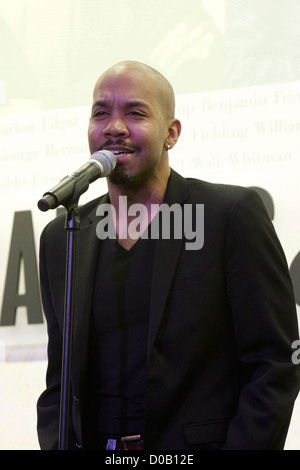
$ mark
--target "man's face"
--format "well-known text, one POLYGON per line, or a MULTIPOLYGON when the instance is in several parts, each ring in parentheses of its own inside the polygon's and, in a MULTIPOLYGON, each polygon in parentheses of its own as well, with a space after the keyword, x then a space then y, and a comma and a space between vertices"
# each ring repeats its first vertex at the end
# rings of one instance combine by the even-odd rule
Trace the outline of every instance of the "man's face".
POLYGON ((117 166, 109 178, 112 183, 121 184, 135 183, 140 184, 160 170, 161 166, 165 164, 168 158, 165 148, 166 139, 168 134, 168 121, 159 102, 159 94, 156 89, 154 79, 141 71, 128 69, 121 71, 110 71, 98 80, 94 92, 94 97, 88 132, 89 145, 91 153, 100 150, 109 150, 114 153, 117 159, 117 166))

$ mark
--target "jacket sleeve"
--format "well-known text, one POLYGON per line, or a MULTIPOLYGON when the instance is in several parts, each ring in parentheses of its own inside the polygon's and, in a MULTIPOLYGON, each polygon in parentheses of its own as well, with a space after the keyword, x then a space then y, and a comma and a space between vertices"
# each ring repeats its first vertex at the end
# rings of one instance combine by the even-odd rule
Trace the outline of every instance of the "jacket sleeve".
MULTIPOLYGON (((46 379, 46 388, 39 398, 37 404, 37 427, 39 443, 42 450, 57 450, 59 445, 59 427, 60 405, 61 381, 62 347, 63 339, 62 326, 58 320, 53 301, 51 289, 47 269, 47 256, 50 256, 46 248, 47 226, 42 233, 40 240, 40 284, 43 307, 47 323, 48 339, 48 363, 46 379)), ((72 424, 70 420, 69 427, 69 437, 70 447, 74 443, 72 424)), ((62 284, 62 292, 65 288, 62 284)), ((62 260, 63 264, 66 261, 62 260)))
POLYGON ((292 342, 299 337, 295 302, 292 286, 284 253, 260 197, 251 189, 241 193, 231 209, 228 220, 226 242, 226 262, 228 295, 232 309, 233 321, 242 376, 242 387, 237 412, 229 427, 225 449, 283 449, 294 404, 299 388, 300 373, 299 366, 292 363, 292 342))

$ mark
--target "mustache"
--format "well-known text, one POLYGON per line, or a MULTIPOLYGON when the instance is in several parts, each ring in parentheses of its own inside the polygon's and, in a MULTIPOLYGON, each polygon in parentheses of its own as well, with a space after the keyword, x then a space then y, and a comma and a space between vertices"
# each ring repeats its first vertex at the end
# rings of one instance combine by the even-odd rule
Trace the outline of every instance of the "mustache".
POLYGON ((136 147, 122 139, 112 140, 114 139, 108 139, 104 144, 99 147, 98 151, 105 150, 107 147, 112 146, 120 146, 125 147, 130 150, 134 151, 138 148, 136 147))

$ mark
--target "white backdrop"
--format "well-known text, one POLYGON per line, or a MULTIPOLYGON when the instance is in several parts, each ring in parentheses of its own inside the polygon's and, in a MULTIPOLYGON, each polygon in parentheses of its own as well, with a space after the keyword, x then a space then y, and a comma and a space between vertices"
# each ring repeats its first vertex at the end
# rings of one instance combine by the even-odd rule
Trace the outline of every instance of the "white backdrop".
MULTIPOLYGON (((137 59, 155 67, 167 76, 174 86, 177 99, 177 117, 182 120, 183 130, 179 143, 170 153, 170 165, 181 174, 211 181, 257 187, 263 190, 273 205, 273 221, 285 251, 289 266, 293 266, 293 277, 299 313, 300 265, 300 202, 299 191, 300 159, 300 85, 298 9, 297 1, 267 0, 231 0, 228 4, 223 0, 177 2, 173 0, 145 2, 136 0, 103 2, 94 0, 64 0, 48 2, 32 0, 13 0, 9 3, 0 0, 0 47, 2 66, 0 74, 0 190, 2 216, 0 223, 0 307, 3 301, 15 213, 29 211, 32 222, 37 264, 39 236, 43 227, 56 214, 39 212, 36 204, 44 192, 88 159, 87 130, 92 90, 99 73, 120 59, 137 59)), ((46 360, 46 323, 28 324, 27 308, 22 306, 17 309, 15 325, 0 325, 0 449, 37 449, 35 407, 36 399, 44 388, 46 360)), ((286 447, 300 449, 300 417, 297 403, 286 447)), ((97 180, 81 199, 81 204, 106 191, 106 180, 97 180)), ((19 282, 16 295, 26 294, 25 266, 21 256, 19 282)))

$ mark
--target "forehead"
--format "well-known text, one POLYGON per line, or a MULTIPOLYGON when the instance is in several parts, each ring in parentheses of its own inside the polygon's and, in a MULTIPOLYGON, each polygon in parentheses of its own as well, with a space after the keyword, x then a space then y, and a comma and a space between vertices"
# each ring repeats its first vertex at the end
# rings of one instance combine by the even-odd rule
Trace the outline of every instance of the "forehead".
POLYGON ((157 90, 154 79, 148 74, 146 74, 138 70, 131 70, 115 71, 109 71, 99 78, 95 86, 93 97, 94 102, 101 100, 109 102, 119 101, 144 102, 151 106, 159 104, 159 99, 157 90))
POLYGON ((106 73, 99 78, 95 86, 94 93, 94 98, 98 98, 104 96, 114 96, 125 95, 133 99, 149 94, 149 96, 156 97, 155 88, 153 81, 151 77, 138 71, 120 71, 122 72, 114 71, 106 73))

